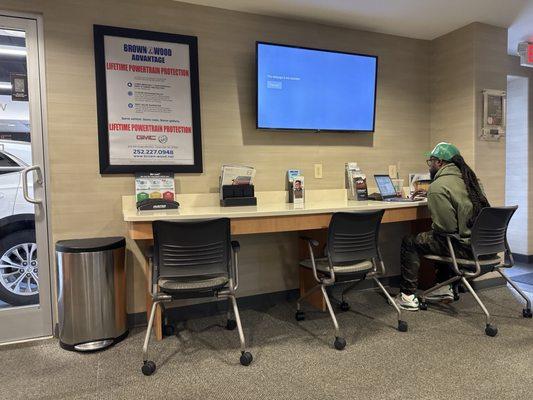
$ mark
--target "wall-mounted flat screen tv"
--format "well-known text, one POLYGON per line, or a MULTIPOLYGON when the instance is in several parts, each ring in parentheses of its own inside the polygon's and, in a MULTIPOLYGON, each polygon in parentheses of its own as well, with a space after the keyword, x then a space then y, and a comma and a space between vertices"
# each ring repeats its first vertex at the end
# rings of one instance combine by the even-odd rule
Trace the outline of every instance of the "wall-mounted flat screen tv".
POLYGON ((377 75, 377 56, 305 48, 261 42, 256 43, 257 75, 257 129, 333 131, 374 131, 377 75))

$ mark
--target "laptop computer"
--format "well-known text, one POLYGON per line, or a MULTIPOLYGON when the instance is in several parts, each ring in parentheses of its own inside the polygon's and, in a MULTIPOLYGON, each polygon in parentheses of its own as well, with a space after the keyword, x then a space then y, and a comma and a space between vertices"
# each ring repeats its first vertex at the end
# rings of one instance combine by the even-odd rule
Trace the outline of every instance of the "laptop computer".
POLYGON ((391 179, 389 175, 374 175, 375 180, 383 201, 392 202, 413 202, 414 200, 407 198, 403 198, 397 194, 391 179))

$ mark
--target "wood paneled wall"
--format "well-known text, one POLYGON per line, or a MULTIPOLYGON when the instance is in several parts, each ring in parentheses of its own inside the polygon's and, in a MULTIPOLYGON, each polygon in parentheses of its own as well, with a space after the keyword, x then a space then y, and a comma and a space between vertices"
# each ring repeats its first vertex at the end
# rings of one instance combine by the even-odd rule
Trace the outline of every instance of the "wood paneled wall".
MULTIPOLYGON (((45 53, 47 74, 48 122, 50 156, 52 241, 68 238, 119 235, 126 233, 121 214, 121 195, 134 193, 133 176, 100 176, 98 169, 97 126, 92 29, 93 23, 198 36, 204 174, 177 175, 177 189, 183 193, 216 192, 220 166, 224 163, 246 163, 257 167, 257 190, 283 190, 285 171, 290 168, 303 169, 308 188, 343 188, 343 168, 345 161, 357 161, 367 174, 386 171, 389 164, 399 163, 402 176, 406 179, 409 172, 425 170, 423 152, 429 147, 429 56, 430 42, 296 21, 190 5, 168 0, 67 0, 29 1, 1 0, 0 9, 41 13, 44 17, 45 53), (255 44, 258 40, 379 55, 379 68, 376 127, 375 134, 262 132, 255 129, 255 44), (323 163, 323 179, 312 178, 313 163, 323 163)), ((241 270, 243 274, 241 294, 262 293, 296 287, 296 273, 297 241, 293 234, 281 235, 264 235, 242 239, 241 270)), ((141 312, 144 308, 144 287, 142 279, 142 262, 138 244, 128 242, 128 312, 141 312)), ((400 226, 383 230, 394 243, 386 252, 393 264, 392 272, 398 273, 397 257, 399 239, 407 230, 400 226)))

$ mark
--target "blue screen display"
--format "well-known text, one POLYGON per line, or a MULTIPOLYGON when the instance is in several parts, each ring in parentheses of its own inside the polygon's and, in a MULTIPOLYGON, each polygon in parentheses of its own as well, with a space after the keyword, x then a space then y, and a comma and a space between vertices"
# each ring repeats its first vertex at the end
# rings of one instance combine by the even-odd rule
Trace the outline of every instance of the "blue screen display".
POLYGON ((377 64, 377 57, 299 48, 261 43, 257 43, 257 105, 258 109, 257 122, 258 128, 315 130, 339 130, 374 131, 375 96, 377 64))

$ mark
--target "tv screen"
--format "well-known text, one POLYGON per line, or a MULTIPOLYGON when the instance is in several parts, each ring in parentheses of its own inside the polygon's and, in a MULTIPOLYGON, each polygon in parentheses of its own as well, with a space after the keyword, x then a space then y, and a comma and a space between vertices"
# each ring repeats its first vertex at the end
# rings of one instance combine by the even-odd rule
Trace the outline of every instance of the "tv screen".
POLYGON ((267 129, 329 130, 338 131, 374 131, 377 69, 377 56, 372 56, 257 42, 256 54, 257 60, 257 127, 267 129))

